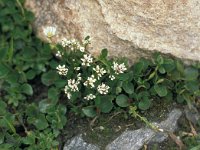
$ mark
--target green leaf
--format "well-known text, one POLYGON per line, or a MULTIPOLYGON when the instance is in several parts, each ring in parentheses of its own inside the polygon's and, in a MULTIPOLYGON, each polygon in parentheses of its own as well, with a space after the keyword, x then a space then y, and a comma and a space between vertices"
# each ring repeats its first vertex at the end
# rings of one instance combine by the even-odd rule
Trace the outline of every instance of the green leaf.
POLYGON ((187 69, 186 67, 184 71, 185 79, 186 80, 191 81, 192 80, 196 80, 199 74, 198 71, 199 70, 193 67, 187 67, 187 69))
POLYGON ((83 113, 88 117, 95 117, 97 114, 94 107, 93 106, 90 106, 82 108, 83 113))
POLYGON ((4 60, 6 57, 7 52, 7 48, 3 48, 5 47, 1 48, 0 46, 0 60, 4 60))
POLYGON ((24 144, 32 144, 30 145, 35 144, 35 136, 33 132, 32 131, 28 133, 30 134, 26 135, 28 136, 24 138, 23 141, 24 144))
POLYGON ((149 108, 151 104, 151 102, 148 97, 143 97, 141 101, 139 102, 138 106, 141 110, 145 110, 149 109, 149 108))
POLYGON ((44 114, 40 114, 35 120, 33 123, 37 128, 37 129, 42 130, 47 128, 48 127, 48 123, 46 119, 44 114))
POLYGON ((165 74, 166 73, 165 68, 161 66, 162 67, 158 67, 160 68, 158 69, 161 74, 165 74))
POLYGON ((122 73, 124 74, 119 74, 118 77, 119 80, 124 81, 128 81, 130 76, 129 75, 128 73, 122 73))
POLYGON ((0 63, 0 79, 5 77, 9 72, 9 68, 5 65, 2 63, 0 63))
POLYGON ((156 59, 156 60, 158 63, 160 65, 164 63, 164 60, 162 56, 160 55, 158 55, 156 59))
POLYGON ((194 92, 199 90, 199 83, 196 81, 187 81, 185 84, 186 89, 193 93, 194 92))
POLYGON ((32 80, 36 75, 36 72, 33 70, 28 70, 30 71, 26 72, 26 76, 28 80, 32 80))
POLYGON ((162 65, 165 69, 167 73, 168 73, 175 69, 176 65, 175 67, 175 63, 174 60, 166 58, 164 60, 164 64, 162 65))
POLYGON ((32 86, 26 83, 22 85, 21 88, 21 92, 28 95, 33 95, 33 91, 32 86))
POLYGON ((167 89, 166 86, 158 84, 154 85, 154 88, 157 94, 161 97, 162 97, 166 96, 168 92, 167 93, 167 89))
POLYGON ((98 97, 97 97, 95 101, 96 105, 101 111, 101 112, 106 113, 110 112, 112 110, 113 106, 112 100, 114 99, 113 96, 100 96, 98 97))
POLYGON ((43 74, 41 79, 43 84, 47 86, 49 86, 55 83, 55 80, 56 82, 59 78, 58 74, 54 71, 50 71, 48 72, 43 74))
POLYGON ((51 87, 48 91, 48 99, 50 99, 54 102, 57 102, 59 98, 59 94, 57 89, 52 87, 52 89, 51 87))
POLYGON ((121 95, 117 96, 116 101, 117 105, 121 107, 128 107, 129 105, 129 100, 128 102, 129 98, 125 95, 123 94, 119 94, 121 95))
MULTIPOLYGON (((39 104, 39 108, 40 112, 44 113, 48 113, 48 110, 53 107, 53 109, 55 109, 48 100, 45 99, 45 100, 40 101, 39 104)), ((55 110, 52 110, 53 113, 55 110)))
POLYGON ((131 94, 134 92, 134 85, 130 82, 124 82, 123 84, 123 88, 126 93, 131 94))
POLYGON ((176 62, 176 67, 178 71, 182 74, 184 73, 184 66, 182 62, 178 60, 176 62))
POLYGON ((7 111, 6 106, 7 108, 7 105, 4 101, 0 99, 0 116, 3 116, 7 111))
POLYGON ((2 132, 0 135, 0 143, 1 145, 4 141, 4 136, 5 136, 2 132))
POLYGON ((137 63, 133 66, 133 74, 136 75, 140 75, 142 72, 144 65, 143 61, 141 61, 137 63))
POLYGON ((116 87, 116 93, 117 95, 121 93, 122 92, 122 88, 120 87, 116 87))
POLYGON ((102 49, 100 56, 101 59, 105 59, 106 58, 108 54, 108 50, 106 49, 102 49))

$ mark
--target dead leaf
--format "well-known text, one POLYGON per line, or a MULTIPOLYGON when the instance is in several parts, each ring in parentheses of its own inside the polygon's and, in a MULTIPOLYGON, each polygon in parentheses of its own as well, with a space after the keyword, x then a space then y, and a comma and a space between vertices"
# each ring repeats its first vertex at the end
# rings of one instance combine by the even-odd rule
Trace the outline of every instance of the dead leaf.
POLYGON ((197 133, 191 122, 189 121, 190 126, 191 130, 191 133, 195 136, 197 136, 197 133))
POLYGON ((184 150, 185 149, 185 145, 183 143, 180 139, 178 139, 176 135, 172 133, 169 133, 170 138, 178 145, 180 150, 184 150))

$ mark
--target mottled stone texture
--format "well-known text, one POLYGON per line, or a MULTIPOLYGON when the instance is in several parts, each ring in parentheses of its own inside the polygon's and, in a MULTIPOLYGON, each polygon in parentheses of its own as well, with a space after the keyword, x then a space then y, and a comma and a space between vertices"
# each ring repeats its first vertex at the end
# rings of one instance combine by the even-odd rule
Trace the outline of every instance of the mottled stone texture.
MULTIPOLYGON (((168 134, 164 132, 156 132, 149 128, 140 128, 140 129, 132 131, 126 131, 123 133, 117 138, 112 142, 106 146, 106 150, 137 150, 141 149, 144 144, 151 143, 151 142, 155 143, 160 143, 164 141, 164 140, 168 138, 168 134)), ((161 122, 162 123, 154 123, 155 126, 156 124, 159 128, 164 129, 164 131, 170 132, 174 132, 177 128, 177 122, 179 118, 180 118, 182 114, 181 110, 177 109, 173 109, 169 114, 167 119, 166 120, 161 122)))
POLYGON ((53 25, 57 26, 59 30, 59 34, 56 38, 57 41, 63 37, 81 39, 89 34, 93 38, 90 50, 93 54, 98 54, 102 48, 108 48, 111 56, 124 56, 129 58, 133 61, 139 57, 143 56, 147 56, 154 51, 159 51, 163 53, 169 53, 180 58, 194 60, 200 60, 200 0, 26 0, 26 7, 35 13, 36 19, 34 25, 37 32, 40 37, 43 37, 42 32, 40 32, 45 25, 53 25))

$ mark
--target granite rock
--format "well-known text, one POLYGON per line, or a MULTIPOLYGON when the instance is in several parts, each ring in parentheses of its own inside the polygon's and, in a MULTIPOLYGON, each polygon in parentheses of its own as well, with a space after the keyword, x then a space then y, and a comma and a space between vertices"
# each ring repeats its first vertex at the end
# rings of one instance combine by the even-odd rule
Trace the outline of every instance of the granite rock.
POLYGON ((40 37, 44 39, 44 35, 42 33, 42 28, 48 25, 53 25, 58 27, 58 35, 54 40, 58 42, 64 37, 81 39, 88 35, 92 37, 92 43, 89 51, 95 55, 99 53, 102 48, 108 48, 110 56, 123 56, 128 58, 134 62, 141 56, 150 56, 151 52, 158 51, 164 53, 168 53, 184 60, 200 60, 200 4, 199 0, 123 0, 125 1, 117 0, 43 0, 45 1, 37 0, 26 0, 25 6, 35 14, 36 18, 34 23, 34 27, 40 37))

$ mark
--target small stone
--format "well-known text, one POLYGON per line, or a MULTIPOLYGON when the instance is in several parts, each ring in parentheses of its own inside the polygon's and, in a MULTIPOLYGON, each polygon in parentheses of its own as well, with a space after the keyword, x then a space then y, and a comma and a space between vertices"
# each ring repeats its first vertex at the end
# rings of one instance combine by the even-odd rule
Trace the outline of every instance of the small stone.
MULTIPOLYGON (((149 128, 142 128, 137 130, 131 131, 126 131, 121 134, 121 135, 112 142, 106 146, 106 150, 139 150, 144 144, 152 142, 157 142, 159 143, 164 141, 168 137, 167 133, 161 132, 156 132, 153 130, 149 128)), ((174 109, 169 113, 168 118, 160 123, 153 123, 153 124, 160 128, 160 131, 167 131, 174 132, 177 127, 177 121, 180 117, 182 114, 181 110, 177 109, 174 109)))
POLYGON ((79 135, 66 142, 65 146, 64 146, 63 150, 100 150, 100 148, 98 146, 91 144, 88 143, 83 140, 82 135, 79 135))
POLYGON ((149 129, 142 129, 144 128, 133 131, 126 131, 119 137, 113 141, 113 142, 106 146, 106 150, 137 150, 141 148, 145 142, 150 140, 153 135, 154 137, 154 133, 155 134, 153 130, 149 129))
POLYGON ((99 127, 100 130, 104 130, 105 128, 102 126, 99 127))

